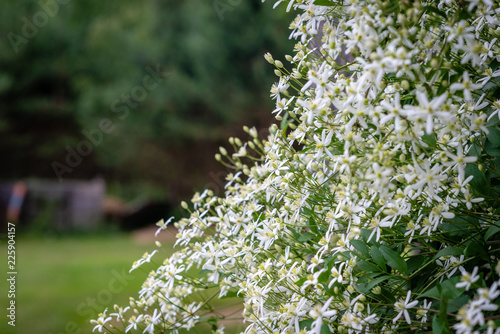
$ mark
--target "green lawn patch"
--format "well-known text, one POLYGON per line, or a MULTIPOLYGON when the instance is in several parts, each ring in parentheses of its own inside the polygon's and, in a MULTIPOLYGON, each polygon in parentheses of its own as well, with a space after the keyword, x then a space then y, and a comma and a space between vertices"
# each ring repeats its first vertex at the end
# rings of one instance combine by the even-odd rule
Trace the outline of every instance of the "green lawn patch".
MULTIPOLYGON (((138 244, 126 235, 94 236, 39 239, 18 237, 16 244, 16 327, 8 326, 5 314, 0 324, 0 333, 17 334, 31 333, 64 334, 90 333, 92 328, 89 320, 95 317, 107 307, 112 308, 114 304, 126 306, 130 296, 136 296, 139 289, 152 265, 142 267, 129 274, 132 263, 141 257, 144 252, 153 250, 155 245, 138 244)), ((5 277, 0 284, 3 296, 0 298, 4 315, 7 304, 7 283, 5 277)), ((5 240, 1 240, 0 248, 6 262, 7 246, 5 240)), ((165 252, 154 256, 153 260, 161 261, 170 253, 165 252)))

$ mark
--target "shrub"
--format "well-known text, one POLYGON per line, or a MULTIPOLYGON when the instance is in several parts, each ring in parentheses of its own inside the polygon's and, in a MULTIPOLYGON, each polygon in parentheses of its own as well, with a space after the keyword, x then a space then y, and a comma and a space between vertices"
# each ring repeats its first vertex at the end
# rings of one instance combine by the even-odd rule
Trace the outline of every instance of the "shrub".
MULTIPOLYGON (((246 333, 403 333, 416 332, 499 333, 500 275, 499 168, 500 156, 499 99, 499 4, 492 1, 452 1, 300 0, 287 2, 300 13, 291 25, 296 43, 294 56, 286 56, 286 65, 266 54, 266 59, 275 66, 279 81, 271 90, 276 103, 275 114, 282 126, 272 126, 267 140, 260 140, 256 129, 247 129, 250 141, 231 140, 236 152, 230 155, 223 147, 216 158, 233 167, 223 197, 216 197, 208 190, 193 197, 190 217, 177 221, 179 250, 151 273, 136 297, 125 310, 95 320, 97 330, 114 330, 110 318, 122 319, 125 331, 159 332, 193 328, 197 323, 210 321, 215 332, 221 332, 209 302, 192 299, 202 290, 218 286, 217 297, 242 296, 246 333), (190 272, 201 269, 202 278, 193 278, 190 272)), ((146 255, 132 269, 151 259, 146 255)), ((167 224, 159 222, 160 230, 167 224)))

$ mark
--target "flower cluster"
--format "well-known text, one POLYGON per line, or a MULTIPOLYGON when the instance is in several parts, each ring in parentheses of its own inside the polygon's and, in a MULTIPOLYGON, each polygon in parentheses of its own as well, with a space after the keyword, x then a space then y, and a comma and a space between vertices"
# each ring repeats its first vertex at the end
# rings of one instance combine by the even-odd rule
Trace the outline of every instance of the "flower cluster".
MULTIPOLYGON (((286 64, 267 54, 266 59, 275 66, 279 81, 270 90, 277 104, 274 113, 281 126, 271 125, 267 139, 260 139, 256 129, 246 129, 250 140, 230 139, 236 153, 230 154, 223 147, 215 157, 235 171, 227 176, 225 192, 220 198, 208 190, 193 196, 190 216, 173 224, 178 228, 177 251, 150 274, 136 297, 125 310, 116 306, 116 313, 95 320, 96 330, 154 333, 189 330, 201 323, 209 323, 215 333, 224 331, 216 321, 225 317, 213 308, 214 299, 240 296, 246 333, 402 333, 430 331, 447 333, 451 327, 461 333, 483 332, 498 333, 500 234, 500 42, 500 4, 490 0, 442 1, 356 0, 278 0, 300 13, 291 25, 292 37, 297 39, 294 56, 286 56, 286 64)), ((133 268, 152 259, 147 253, 133 268)), ((161 231, 167 224, 159 222, 161 231)))
MULTIPOLYGON (((457 314, 457 319, 461 321, 457 323, 452 327, 456 330, 456 333, 471 333, 473 330, 485 325, 484 311, 489 312, 498 310, 499 306, 492 302, 500 296, 499 283, 500 285, 500 280, 494 282, 490 287, 480 288, 477 291, 476 297, 461 307, 457 314)), ((466 290, 470 287, 470 283, 478 280, 479 276, 470 275, 466 272, 463 272, 462 278, 462 282, 456 284, 456 287, 462 287, 464 282, 467 287, 466 290)), ((488 322, 488 333, 500 334, 500 327, 497 327, 494 321, 491 318, 488 322)), ((474 272, 478 272, 478 267, 474 267, 474 272)), ((500 269, 496 271, 500 273, 500 269)))

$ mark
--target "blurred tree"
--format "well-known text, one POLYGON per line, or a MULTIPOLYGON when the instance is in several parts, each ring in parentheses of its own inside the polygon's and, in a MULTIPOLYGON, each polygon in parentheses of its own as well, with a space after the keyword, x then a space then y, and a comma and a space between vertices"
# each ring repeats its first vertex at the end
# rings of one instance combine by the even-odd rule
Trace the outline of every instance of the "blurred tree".
POLYGON ((182 2, 171 0, 119 1, 17 0, 2 0, 2 10, 0 14, 0 153, 7 163, 0 164, 1 178, 43 177, 86 178, 103 174, 108 180, 149 181, 183 195, 189 193, 207 177, 189 174, 197 171, 203 174, 214 168, 213 155, 217 147, 230 135, 237 133, 243 124, 264 125, 270 121, 269 114, 272 104, 267 94, 274 79, 270 66, 261 57, 268 51, 282 57, 293 45, 286 39, 288 18, 271 15, 270 3, 262 4, 260 0, 234 2, 193 0, 182 2), (216 2, 228 5, 223 13, 217 9, 216 2))

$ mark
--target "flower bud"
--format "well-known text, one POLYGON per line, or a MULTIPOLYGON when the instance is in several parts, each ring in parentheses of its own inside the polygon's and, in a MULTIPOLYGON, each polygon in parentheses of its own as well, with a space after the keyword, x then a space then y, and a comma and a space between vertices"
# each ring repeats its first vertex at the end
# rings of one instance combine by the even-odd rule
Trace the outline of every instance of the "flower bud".
POLYGON ((264 55, 265 60, 269 62, 270 64, 274 64, 274 60, 271 54, 269 52, 265 54, 264 55))
POLYGON ((403 80, 401 83, 401 87, 405 90, 409 90, 410 86, 409 82, 407 80, 403 80))
POLYGON ((302 76, 297 70, 293 70, 291 76, 294 79, 298 79, 302 78, 302 76))
POLYGON ((252 127, 249 131, 249 133, 253 138, 257 138, 258 137, 258 133, 255 127, 252 127))

